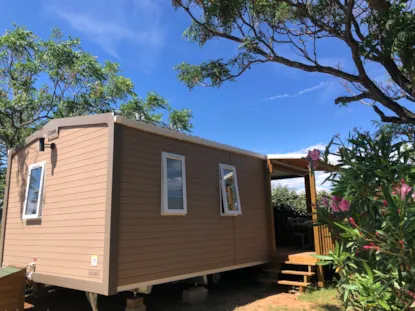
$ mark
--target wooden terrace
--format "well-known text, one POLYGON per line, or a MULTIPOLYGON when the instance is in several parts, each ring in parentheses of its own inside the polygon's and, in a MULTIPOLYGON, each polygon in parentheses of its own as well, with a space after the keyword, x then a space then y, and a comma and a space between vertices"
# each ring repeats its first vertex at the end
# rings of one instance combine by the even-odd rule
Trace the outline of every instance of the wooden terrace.
MULTIPOLYGON (((317 274, 318 286, 324 286, 324 274, 323 267, 315 264, 319 261, 312 255, 326 255, 334 246, 327 226, 317 226, 318 217, 316 212, 317 200, 317 195, 314 172, 310 169, 308 160, 303 158, 284 158, 270 155, 268 158, 268 167, 271 181, 292 178, 296 178, 300 177, 304 178, 304 182, 307 207, 307 212, 311 217, 309 222, 311 223, 310 230, 311 238, 313 242, 310 250, 300 249, 294 247, 278 246, 278 242, 275 238, 275 227, 273 228, 274 246, 274 251, 273 266, 268 271, 271 277, 268 281, 284 285, 298 286, 301 290, 310 284, 311 277, 317 274), (296 275, 303 276, 303 280, 299 282, 284 280, 280 278, 285 275, 296 275), (309 268, 304 272, 304 266, 309 268), (285 267, 289 267, 288 271, 285 267)), ((336 167, 323 162, 319 162, 318 167, 313 171, 332 172, 336 171, 336 167)))

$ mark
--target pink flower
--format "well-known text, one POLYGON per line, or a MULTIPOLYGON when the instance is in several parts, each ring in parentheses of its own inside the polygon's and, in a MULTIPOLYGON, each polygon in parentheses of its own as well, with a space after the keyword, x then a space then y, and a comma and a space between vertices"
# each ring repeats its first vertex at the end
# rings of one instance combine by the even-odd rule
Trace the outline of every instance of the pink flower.
POLYGON ((331 203, 331 206, 330 206, 333 211, 334 212, 336 213, 340 211, 338 207, 338 203, 337 202, 333 200, 331 203))
POLYGON ((397 241, 400 243, 398 244, 404 245, 404 241, 402 240, 397 241))
POLYGON ((358 227, 358 226, 355 221, 351 216, 349 219, 350 223, 354 228, 358 227))
POLYGON ((414 201, 415 199, 415 191, 411 196, 414 201))
POLYGON ((383 200, 383 204, 384 206, 388 206, 388 202, 385 200, 383 200))
POLYGON ((411 297, 415 298, 415 293, 412 292, 408 290, 406 291, 408 295, 413 296, 411 297))
POLYGON ((350 202, 347 200, 343 198, 340 203, 339 205, 339 209, 344 212, 346 212, 350 210, 350 202))
POLYGON ((397 213, 400 214, 401 210, 399 209, 397 209, 397 213))
POLYGON ((401 195, 401 199, 404 200, 405 200, 407 195, 411 192, 412 188, 411 186, 410 188, 410 186, 406 184, 404 179, 402 179, 401 192, 400 190, 401 195))
POLYGON ((323 197, 322 202, 323 206, 329 206, 329 201, 327 197, 323 197))
POLYGON ((370 242, 369 245, 366 245, 362 247, 365 249, 371 249, 380 250, 380 247, 375 245, 373 242, 370 242))
POLYGON ((332 199, 333 201, 337 202, 341 202, 342 198, 337 196, 333 196, 332 199))
POLYGON ((308 158, 312 160, 313 161, 318 161, 320 158, 320 151, 318 149, 314 149, 311 151, 310 149, 308 152, 308 158))

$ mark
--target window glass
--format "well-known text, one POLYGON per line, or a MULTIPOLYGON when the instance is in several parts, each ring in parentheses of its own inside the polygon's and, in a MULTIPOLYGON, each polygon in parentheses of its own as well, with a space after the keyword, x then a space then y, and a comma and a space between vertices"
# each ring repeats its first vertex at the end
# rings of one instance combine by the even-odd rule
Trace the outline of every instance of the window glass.
POLYGON ((236 168, 232 166, 224 164, 220 164, 220 184, 221 206, 221 215, 237 215, 241 214, 241 208, 240 203, 238 186, 236 168))
POLYGON ((223 170, 224 174, 224 180, 227 199, 227 209, 231 211, 238 211, 239 209, 237 196, 235 182, 235 175, 233 170, 225 169, 223 170))
POLYGON ((162 152, 162 176, 161 207, 162 214, 169 215, 185 215, 187 212, 186 187, 185 161, 185 157, 183 156, 165 152, 162 152))
POLYGON ((23 219, 36 218, 40 216, 40 211, 42 204, 43 178, 44 180, 44 169, 45 163, 44 162, 32 165, 29 169, 25 203, 23 215, 23 219))
POLYGON ((168 209, 179 210, 184 210, 183 191, 183 180, 182 176, 183 174, 182 161, 177 159, 167 158, 167 178, 168 200, 168 209))

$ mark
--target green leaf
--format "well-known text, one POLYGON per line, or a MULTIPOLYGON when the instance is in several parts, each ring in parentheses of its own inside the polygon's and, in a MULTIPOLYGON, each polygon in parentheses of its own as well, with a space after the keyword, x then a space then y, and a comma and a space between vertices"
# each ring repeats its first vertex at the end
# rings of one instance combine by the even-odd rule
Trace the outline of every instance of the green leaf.
POLYGON ((333 257, 331 256, 324 255, 320 255, 312 254, 311 256, 316 258, 320 260, 326 261, 329 260, 327 261, 332 261, 333 259, 333 257))
POLYGON ((385 302, 381 300, 378 301, 378 303, 384 308, 386 309, 384 310, 390 310, 390 306, 385 302))
POLYGON ((373 283, 374 278, 373 273, 371 269, 365 260, 362 260, 362 263, 366 271, 371 283, 373 283))
POLYGON ((375 171, 376 174, 381 177, 388 177, 390 173, 388 172, 383 171, 379 169, 375 171))
POLYGON ((342 287, 349 290, 358 290, 359 288, 359 286, 350 284, 343 284, 342 287))

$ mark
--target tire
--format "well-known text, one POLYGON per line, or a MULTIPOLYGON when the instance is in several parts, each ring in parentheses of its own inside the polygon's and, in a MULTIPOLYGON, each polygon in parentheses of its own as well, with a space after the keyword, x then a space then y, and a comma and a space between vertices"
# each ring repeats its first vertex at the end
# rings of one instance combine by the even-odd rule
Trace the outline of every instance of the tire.
POLYGON ((208 286, 211 287, 217 287, 221 284, 222 276, 220 273, 213 273, 215 274, 208 275, 208 286))

